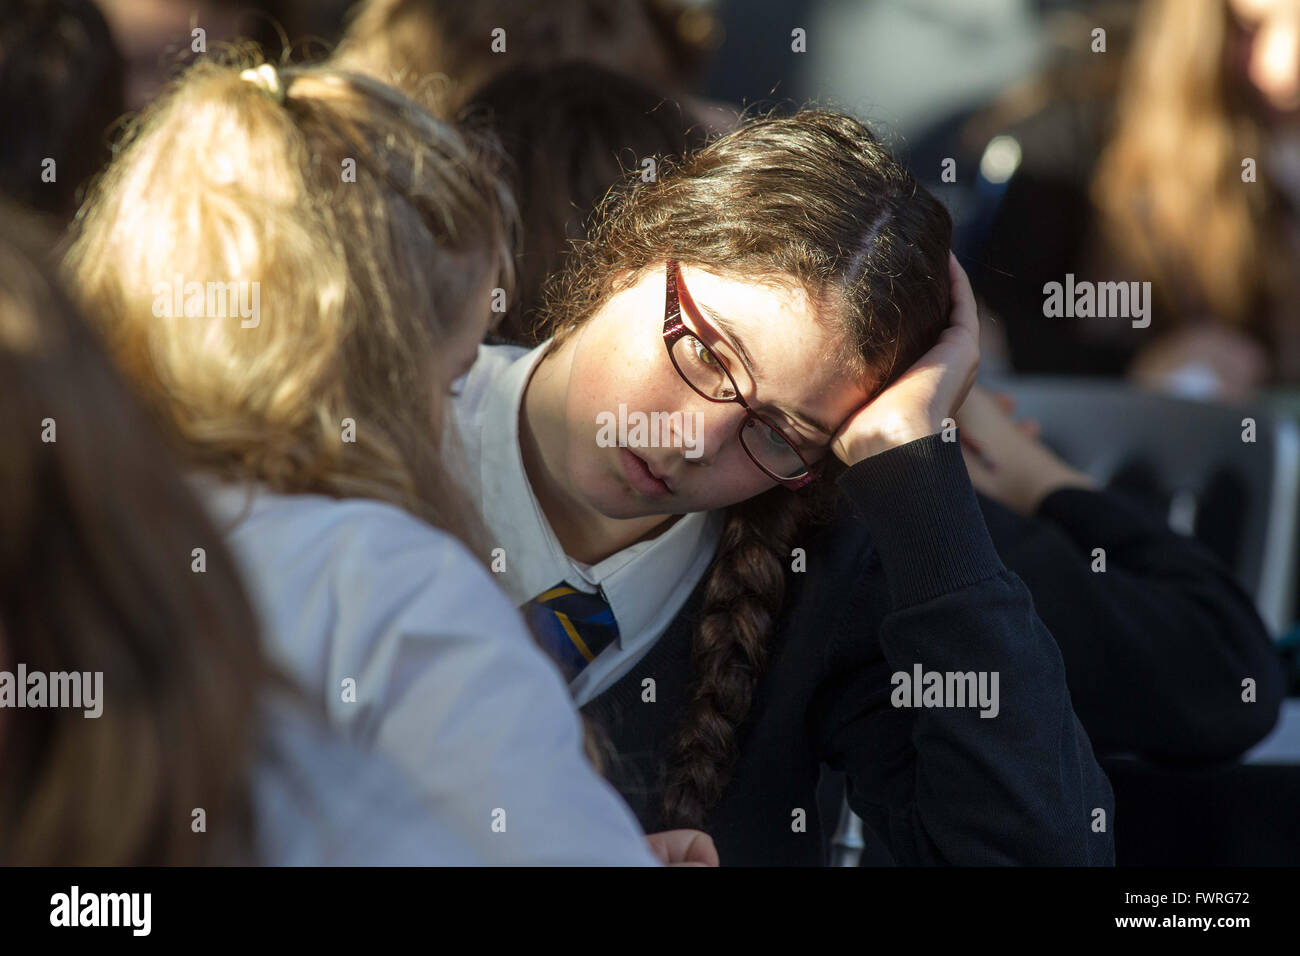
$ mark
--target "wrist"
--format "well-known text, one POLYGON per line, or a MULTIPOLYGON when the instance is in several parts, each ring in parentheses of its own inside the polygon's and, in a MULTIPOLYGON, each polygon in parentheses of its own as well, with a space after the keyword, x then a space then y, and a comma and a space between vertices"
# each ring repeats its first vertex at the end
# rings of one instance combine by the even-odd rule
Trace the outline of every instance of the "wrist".
POLYGON ((1032 470, 1032 479, 1023 490, 1021 497, 1022 506, 1019 510, 1026 516, 1034 515, 1044 499, 1054 492, 1063 488, 1071 487, 1093 490, 1097 489, 1097 484, 1091 477, 1068 466, 1054 457, 1050 460, 1043 462, 1039 467, 1032 470))
POLYGON ((862 460, 939 432, 942 425, 932 425, 928 422, 906 419, 900 417, 879 421, 869 434, 858 436, 846 443, 847 464, 851 466, 862 460))

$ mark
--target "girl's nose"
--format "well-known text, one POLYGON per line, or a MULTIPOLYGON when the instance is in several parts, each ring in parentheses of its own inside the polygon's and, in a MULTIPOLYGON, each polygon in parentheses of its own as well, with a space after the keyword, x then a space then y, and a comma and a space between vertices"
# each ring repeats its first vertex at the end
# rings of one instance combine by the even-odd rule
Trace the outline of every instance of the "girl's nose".
POLYGON ((728 448, 729 443, 738 441, 738 433, 746 414, 745 409, 738 403, 713 403, 700 398, 697 403, 692 403, 683 410, 683 448, 692 452, 684 457, 693 464, 711 464, 728 448))

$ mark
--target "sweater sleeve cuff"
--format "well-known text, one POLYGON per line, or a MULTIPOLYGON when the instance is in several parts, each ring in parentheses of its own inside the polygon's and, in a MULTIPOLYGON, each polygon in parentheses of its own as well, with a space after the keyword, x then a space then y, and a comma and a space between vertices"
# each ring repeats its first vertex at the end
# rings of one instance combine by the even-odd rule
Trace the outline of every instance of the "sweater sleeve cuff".
POLYGON ((880 554, 895 609, 907 607, 971 585, 1005 570, 986 528, 962 457, 959 441, 944 441, 938 432, 859 461, 840 475, 837 484, 865 521, 880 554))

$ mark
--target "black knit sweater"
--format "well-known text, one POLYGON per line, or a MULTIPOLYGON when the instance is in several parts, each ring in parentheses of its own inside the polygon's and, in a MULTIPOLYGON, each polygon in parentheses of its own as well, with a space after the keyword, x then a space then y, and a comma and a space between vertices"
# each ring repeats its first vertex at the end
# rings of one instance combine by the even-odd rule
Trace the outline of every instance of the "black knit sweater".
MULTIPOLYGON (((806 550, 806 572, 788 574, 791 583, 767 667, 738 738, 740 751, 729 783, 703 825, 716 843, 724 865, 819 865, 825 862, 815 789, 823 762, 848 774, 852 806, 901 864, 1114 864, 1112 792, 1072 709, 1058 645, 1036 614, 1024 583, 1004 567, 988 534, 957 444, 933 435, 863 460, 839 477, 844 511, 834 522, 794 544, 806 550), (998 672, 998 716, 985 719, 977 707, 895 707, 891 676, 920 665, 925 672, 998 672)), ((703 580, 667 631, 636 666, 582 709, 606 730, 620 755, 609 775, 648 830, 661 829, 662 772, 691 687, 690 638, 702 599, 703 580), (644 679, 654 678, 654 701, 645 700, 644 679)))
POLYGON ((1277 651, 1251 600, 1219 559, 1193 540, 1170 530, 1165 524, 1116 493, 1066 487, 1045 497, 1032 519, 1015 514, 991 499, 979 498, 987 528, 1005 565, 1022 579, 1033 596, 1036 609, 1060 646, 1075 709, 1098 754, 1125 754, 1168 763, 1207 763, 1236 757, 1264 738, 1276 722, 1285 692, 1285 681, 1277 651), (1254 700, 1243 700, 1243 679, 1255 681, 1254 700), (1105 572, 1094 571, 1094 550, 1104 550, 1105 572))

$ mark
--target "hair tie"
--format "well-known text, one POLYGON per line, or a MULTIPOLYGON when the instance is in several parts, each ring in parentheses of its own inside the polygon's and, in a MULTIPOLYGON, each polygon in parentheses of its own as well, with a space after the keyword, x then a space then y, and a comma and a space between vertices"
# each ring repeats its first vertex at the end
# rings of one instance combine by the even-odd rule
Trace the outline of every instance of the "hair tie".
POLYGON ((253 83, 264 89, 277 103, 281 104, 285 103, 285 91, 275 67, 267 62, 255 68, 246 69, 240 73, 240 79, 253 83))

